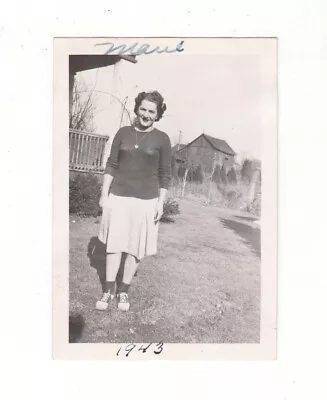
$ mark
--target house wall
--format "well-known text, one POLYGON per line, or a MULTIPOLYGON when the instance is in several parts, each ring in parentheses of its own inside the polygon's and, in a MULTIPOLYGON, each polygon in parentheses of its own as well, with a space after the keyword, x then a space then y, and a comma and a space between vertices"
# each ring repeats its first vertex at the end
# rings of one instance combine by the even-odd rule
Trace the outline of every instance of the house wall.
POLYGON ((233 167, 235 163, 234 160, 234 156, 223 154, 225 153, 221 153, 223 160, 222 164, 225 166, 227 172, 233 167))
POLYGON ((197 167, 195 166, 201 165, 204 171, 207 172, 211 171, 212 167, 212 162, 214 155, 214 151, 212 147, 203 137, 200 137, 196 140, 189 146, 179 152, 178 153, 178 157, 187 160, 188 164, 197 167))

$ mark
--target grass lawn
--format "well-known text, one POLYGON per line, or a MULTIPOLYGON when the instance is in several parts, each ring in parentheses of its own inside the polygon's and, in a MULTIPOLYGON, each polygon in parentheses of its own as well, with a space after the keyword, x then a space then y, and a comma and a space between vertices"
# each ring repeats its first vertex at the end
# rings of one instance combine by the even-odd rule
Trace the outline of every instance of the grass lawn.
POLYGON ((99 219, 94 218, 70 220, 70 313, 81 314, 85 321, 85 327, 79 341, 85 343, 105 343, 109 342, 128 343, 152 343, 161 341, 167 343, 258 343, 260 335, 260 257, 226 222, 235 218, 230 211, 205 206, 183 200, 180 204, 181 214, 175 217, 175 223, 165 224, 161 222, 159 237, 159 251, 157 255, 143 260, 130 289, 131 309, 126 313, 118 311, 116 301, 111 302, 107 311, 101 312, 94 309, 95 303, 101 294, 101 287, 97 272, 94 268, 90 267, 87 255, 87 245, 91 237, 96 236, 99 228, 99 219))

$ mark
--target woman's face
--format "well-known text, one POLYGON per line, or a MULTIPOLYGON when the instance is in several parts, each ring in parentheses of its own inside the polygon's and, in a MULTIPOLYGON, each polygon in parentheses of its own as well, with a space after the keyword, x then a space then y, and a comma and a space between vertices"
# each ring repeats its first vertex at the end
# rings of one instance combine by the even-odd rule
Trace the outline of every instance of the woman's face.
POLYGON ((153 125, 158 116, 157 107, 156 103, 147 100, 143 100, 140 105, 138 109, 137 118, 139 126, 144 129, 149 128, 153 125))

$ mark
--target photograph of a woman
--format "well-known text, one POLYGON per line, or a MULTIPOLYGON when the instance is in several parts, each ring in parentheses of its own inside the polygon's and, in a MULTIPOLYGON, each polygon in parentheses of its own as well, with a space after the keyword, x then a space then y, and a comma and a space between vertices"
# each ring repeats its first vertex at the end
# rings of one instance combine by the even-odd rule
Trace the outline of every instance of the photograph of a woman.
POLYGON ((109 158, 104 173, 101 197, 99 203, 102 209, 102 217, 100 225, 99 240, 106 245, 106 276, 105 289, 101 297, 96 303, 96 310, 106 310, 110 301, 117 297, 119 310, 128 311, 130 307, 128 290, 142 258, 157 254, 158 229, 171 176, 171 143, 168 135, 154 127, 155 122, 161 119, 166 109, 166 105, 162 96, 158 91, 139 93, 135 100, 135 106, 134 110, 136 117, 132 126, 126 126, 120 129, 114 137, 109 158), (122 281, 117 288, 116 279, 123 253, 127 253, 122 281))
MULTIPOLYGON (((65 110, 69 107, 69 130, 64 122, 58 131, 65 141, 69 172, 69 209, 62 219, 69 227, 68 300, 69 324, 65 340, 73 343, 122 344, 120 356, 128 357, 132 344, 146 344, 152 344, 146 352, 160 351, 160 344, 209 344, 259 344, 268 328, 262 329, 264 297, 272 300, 275 292, 263 293, 260 286, 264 275, 262 238, 263 182, 268 182, 263 173, 263 150, 272 155, 276 136, 273 113, 276 97, 276 40, 188 40, 188 50, 182 52, 137 54, 118 53, 126 41, 111 39, 118 49, 112 54, 77 54, 74 47, 68 56, 64 44, 60 49, 63 58, 68 57, 69 68, 61 71, 70 78, 58 80, 68 100, 65 110), (264 118, 263 109, 271 116, 264 118)), ((155 46, 168 45, 164 38, 148 41, 155 46)), ((266 261, 266 272, 273 274, 273 266, 266 261)), ((58 297, 61 302, 58 306, 59 313, 63 308, 64 299, 58 297)), ((277 220, 270 208, 269 213, 272 223, 277 220)), ((273 161, 265 170, 275 171, 273 161)), ((266 244, 274 233, 268 233, 266 244)), ((176 42, 169 39, 169 48, 176 42)), ((109 43, 99 41, 105 48, 109 43)), ((63 108, 58 98, 58 108, 63 108)))

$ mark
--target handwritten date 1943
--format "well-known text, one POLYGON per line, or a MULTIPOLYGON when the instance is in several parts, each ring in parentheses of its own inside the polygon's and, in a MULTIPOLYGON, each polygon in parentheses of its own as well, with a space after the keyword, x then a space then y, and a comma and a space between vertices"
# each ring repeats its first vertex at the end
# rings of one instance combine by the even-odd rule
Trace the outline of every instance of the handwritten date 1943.
POLYGON ((137 345, 132 343, 129 344, 124 347, 122 345, 119 349, 116 354, 117 356, 125 354, 127 358, 133 350, 142 352, 142 354, 147 352, 150 347, 152 348, 154 354, 159 355, 163 350, 163 344, 164 343, 160 342, 158 343, 153 343, 141 344, 137 349, 137 345), (123 350, 122 352, 120 351, 123 350))

